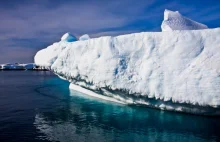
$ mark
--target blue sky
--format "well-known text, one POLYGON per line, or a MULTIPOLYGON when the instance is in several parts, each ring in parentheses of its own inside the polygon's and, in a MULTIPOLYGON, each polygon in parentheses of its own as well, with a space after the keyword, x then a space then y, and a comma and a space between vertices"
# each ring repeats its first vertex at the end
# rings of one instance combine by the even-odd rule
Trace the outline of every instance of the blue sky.
POLYGON ((0 2, 0 43, 1 41, 0 50, 1 55, 0 58, 0 63, 13 62, 33 62, 34 54, 39 50, 46 47, 51 44, 60 40, 61 36, 68 31, 77 36, 88 33, 92 37, 98 37, 108 35, 114 36, 116 35, 146 31, 161 31, 160 26, 163 19, 163 15, 164 9, 177 10, 183 15, 198 22, 208 25, 209 28, 220 27, 220 0, 142 0, 62 0, 6 0, 0 2))

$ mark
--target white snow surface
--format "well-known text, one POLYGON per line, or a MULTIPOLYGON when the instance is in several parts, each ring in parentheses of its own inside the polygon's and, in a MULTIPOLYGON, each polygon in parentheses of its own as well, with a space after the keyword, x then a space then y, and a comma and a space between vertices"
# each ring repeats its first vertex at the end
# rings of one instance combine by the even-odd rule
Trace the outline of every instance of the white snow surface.
POLYGON ((82 35, 79 39, 80 41, 89 40, 90 38, 88 34, 86 34, 82 35))
POLYGON ((192 20, 183 16, 177 11, 171 11, 166 9, 164 12, 164 19, 161 26, 162 31, 166 31, 181 30, 193 30, 205 29, 209 28, 205 25, 192 20))
MULTIPOLYGON (((50 64, 52 69, 55 73, 60 75, 68 80, 79 77, 89 83, 93 83, 94 88, 99 88, 108 87, 113 90, 118 89, 127 90, 130 94, 148 97, 164 101, 171 101, 175 103, 184 103, 202 106, 220 107, 220 32, 220 28, 215 29, 193 30, 162 32, 147 32, 111 37, 110 36, 91 39, 86 41, 66 42, 61 41, 50 46, 49 47, 38 52, 35 57, 35 63, 38 64, 46 65, 50 64)), ((76 84, 86 88, 86 84, 76 84)))

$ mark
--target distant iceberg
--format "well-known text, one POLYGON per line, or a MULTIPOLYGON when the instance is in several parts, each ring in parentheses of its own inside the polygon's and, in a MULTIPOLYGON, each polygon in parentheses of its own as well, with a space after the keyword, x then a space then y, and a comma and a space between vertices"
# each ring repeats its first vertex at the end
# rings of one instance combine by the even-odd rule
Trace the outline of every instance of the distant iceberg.
POLYGON ((166 9, 164 12, 164 19, 161 26, 162 31, 166 31, 181 30, 193 30, 205 29, 209 28, 205 25, 194 21, 181 15, 178 11, 171 11, 166 9))
POLYGON ((27 70, 30 70, 36 68, 36 64, 34 63, 28 63, 24 64, 19 64, 22 66, 27 70))
POLYGON ((71 82, 70 88, 77 88, 78 91, 87 92, 85 89, 90 90, 89 95, 94 95, 91 91, 95 92, 95 94, 103 95, 105 99, 112 98, 123 103, 143 105, 156 108, 175 111, 182 111, 191 113, 216 115, 220 115, 220 35, 220 28, 215 29, 193 30, 162 32, 144 32, 113 37, 109 36, 82 41, 70 42, 65 42, 61 41, 50 46, 38 52, 35 57, 35 63, 38 65, 49 65, 53 71, 61 77, 71 82))
POLYGON ((33 63, 29 63, 25 64, 16 63, 14 64, 8 63, 6 64, 2 64, 0 65, 0 69, 5 70, 30 70, 35 68, 37 66, 33 63))

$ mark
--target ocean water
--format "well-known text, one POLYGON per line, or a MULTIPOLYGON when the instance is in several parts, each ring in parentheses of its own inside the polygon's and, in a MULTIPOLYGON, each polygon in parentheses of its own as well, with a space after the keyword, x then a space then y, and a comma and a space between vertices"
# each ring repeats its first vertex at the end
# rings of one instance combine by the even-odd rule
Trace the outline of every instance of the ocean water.
POLYGON ((69 83, 60 79, 52 73, 47 71, 0 71, 0 142, 39 142, 43 141, 78 142, 101 142, 110 141, 161 142, 215 142, 220 141, 220 117, 212 117, 192 115, 165 111, 143 107, 123 105, 90 97, 84 94, 75 91, 69 90, 69 83))

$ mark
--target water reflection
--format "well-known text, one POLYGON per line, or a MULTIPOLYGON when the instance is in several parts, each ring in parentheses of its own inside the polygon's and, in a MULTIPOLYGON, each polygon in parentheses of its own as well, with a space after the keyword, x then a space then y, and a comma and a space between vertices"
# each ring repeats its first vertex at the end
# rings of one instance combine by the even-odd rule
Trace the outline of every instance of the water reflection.
POLYGON ((101 100, 89 97, 77 92, 71 91, 70 93, 71 97, 68 98, 63 105, 60 105, 52 110, 47 112, 37 112, 34 124, 39 133, 39 139, 45 139, 53 141, 69 142, 70 141, 142 141, 212 141, 218 141, 220 137, 218 132, 220 127, 219 118, 198 116, 167 112, 152 109, 137 107, 131 107, 101 100))
POLYGON ((132 107, 128 106, 101 100, 94 98, 72 91, 68 89, 69 83, 60 79, 51 72, 43 72, 21 71, 0 72, 0 129, 0 142, 16 141, 17 142, 29 141, 33 142, 49 140, 50 141, 59 141, 63 142, 76 141, 133 141, 184 141, 220 141, 220 125, 219 118, 198 116, 175 113, 153 109, 138 107, 132 107))

